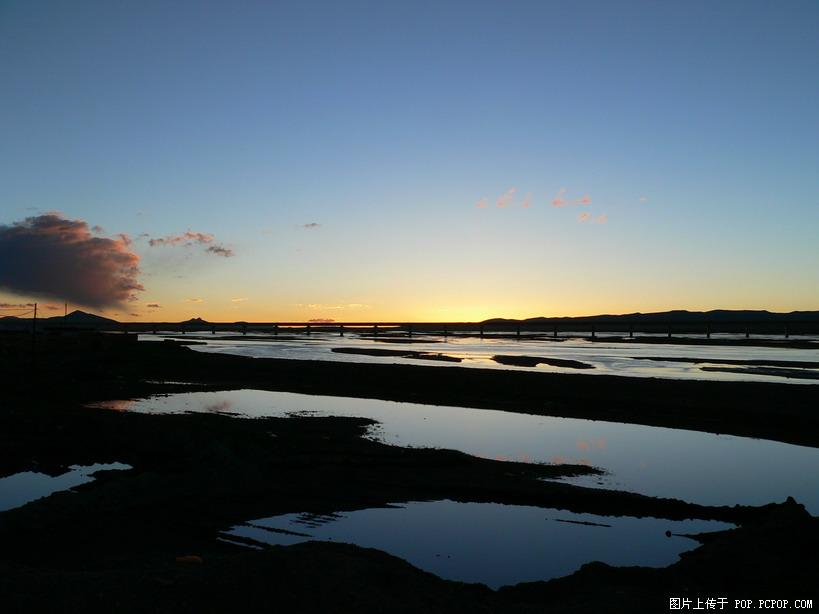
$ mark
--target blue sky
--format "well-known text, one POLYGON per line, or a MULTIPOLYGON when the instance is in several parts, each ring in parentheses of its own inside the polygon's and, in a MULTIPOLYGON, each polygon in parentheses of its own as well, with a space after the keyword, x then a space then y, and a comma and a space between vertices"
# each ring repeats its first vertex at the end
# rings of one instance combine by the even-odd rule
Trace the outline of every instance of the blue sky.
MULTIPOLYGON (((191 230, 212 233, 236 252, 234 258, 213 258, 194 250, 132 246, 142 258, 142 302, 158 302, 169 315, 188 313, 192 296, 204 316, 254 318, 421 319, 551 315, 678 308, 765 308, 780 310, 819 308, 819 6, 815 1, 763 2, 21 2, 0 2, 0 225, 53 210, 116 234, 164 236, 191 230), (549 203, 560 194, 573 200, 589 194, 592 204, 555 207, 549 203), (513 206, 497 208, 497 198, 514 186, 513 206), (531 207, 520 207, 529 192, 531 207)), ((28 299, 8 290, 0 298, 28 299)), ((137 302, 129 310, 148 316, 137 302)))

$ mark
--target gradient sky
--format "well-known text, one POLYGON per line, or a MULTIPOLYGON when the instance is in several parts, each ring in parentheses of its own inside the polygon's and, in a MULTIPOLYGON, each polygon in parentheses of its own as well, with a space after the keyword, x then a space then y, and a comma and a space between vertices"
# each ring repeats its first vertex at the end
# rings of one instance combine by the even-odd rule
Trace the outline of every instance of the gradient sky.
MULTIPOLYGON (((214 320, 460 320, 683 309, 742 308, 781 311, 819 309, 819 9, 816 0, 763 1, 313 2, 61 2, 1 0, 0 5, 0 226, 50 211, 103 228, 102 235, 128 234, 141 261, 139 301, 105 311, 122 319, 177 320, 197 315, 214 320), (147 238, 177 235, 189 231, 208 233, 235 253, 230 259, 206 252, 201 245, 150 246, 147 238)), ((46 298, 3 290, 0 302, 15 303, 46 298)))

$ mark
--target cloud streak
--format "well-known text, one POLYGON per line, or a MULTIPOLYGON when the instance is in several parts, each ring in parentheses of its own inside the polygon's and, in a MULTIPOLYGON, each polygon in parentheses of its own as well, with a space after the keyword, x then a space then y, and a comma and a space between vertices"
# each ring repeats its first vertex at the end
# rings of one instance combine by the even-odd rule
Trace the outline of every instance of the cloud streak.
POLYGON ((139 256, 129 250, 130 241, 125 234, 110 238, 95 236, 84 220, 69 220, 54 211, 7 225, 0 225, 0 287, 20 293, 52 298, 90 307, 100 308, 120 306, 136 298, 136 293, 145 290, 139 282, 139 256))
POLYGON ((224 246, 220 245, 212 245, 207 247, 205 251, 212 254, 223 257, 227 258, 232 257, 235 255, 233 250, 224 246))
MULTIPOLYGON (((170 247, 181 246, 187 248, 197 245, 202 245, 207 246, 205 252, 224 257, 233 257, 235 254, 233 250, 221 244, 216 242, 213 234, 193 231, 190 230, 182 234, 156 238, 149 238, 148 243, 151 247, 155 247, 170 246, 170 247)), ((125 235, 124 240, 130 245, 130 239, 125 235)), ((142 236, 148 237, 148 235, 139 235, 142 236)))
POLYGON ((160 246, 172 246, 181 245, 189 247, 195 244, 208 244, 214 241, 213 234, 190 231, 177 235, 171 235, 160 238, 149 238, 149 244, 151 247, 160 246))

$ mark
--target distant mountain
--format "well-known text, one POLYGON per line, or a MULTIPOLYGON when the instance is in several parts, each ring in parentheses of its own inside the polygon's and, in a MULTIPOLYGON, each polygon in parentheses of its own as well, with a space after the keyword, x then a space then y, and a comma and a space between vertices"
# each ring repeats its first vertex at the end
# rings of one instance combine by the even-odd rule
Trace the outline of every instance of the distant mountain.
POLYGON ((770 312, 766 310, 715 310, 704 312, 695 312, 684 310, 672 310, 663 312, 621 314, 615 315, 607 314, 588 316, 566 317, 537 317, 521 320, 513 319, 495 318, 483 321, 487 323, 522 322, 531 323, 564 323, 592 321, 613 323, 622 322, 632 323, 661 324, 666 322, 685 323, 709 323, 732 322, 757 323, 790 321, 791 322, 819 322, 819 311, 797 311, 786 313, 770 312))
POLYGON ((180 324, 203 325, 210 324, 209 322, 205 320, 200 317, 195 317, 182 322, 180 322, 180 324))
POLYGON ((117 324, 117 320, 89 313, 80 310, 76 310, 64 316, 56 316, 48 318, 42 318, 52 324, 83 325, 117 324))

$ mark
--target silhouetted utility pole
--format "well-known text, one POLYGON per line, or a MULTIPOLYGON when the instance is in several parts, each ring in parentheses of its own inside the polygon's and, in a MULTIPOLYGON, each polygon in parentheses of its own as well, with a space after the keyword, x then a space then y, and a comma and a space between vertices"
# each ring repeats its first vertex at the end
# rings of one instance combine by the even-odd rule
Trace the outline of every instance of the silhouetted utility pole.
POLYGON ((36 343, 36 334, 37 316, 37 312, 38 306, 35 302, 34 307, 32 330, 32 356, 34 355, 36 343))

